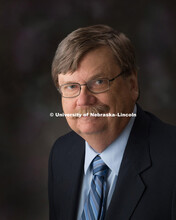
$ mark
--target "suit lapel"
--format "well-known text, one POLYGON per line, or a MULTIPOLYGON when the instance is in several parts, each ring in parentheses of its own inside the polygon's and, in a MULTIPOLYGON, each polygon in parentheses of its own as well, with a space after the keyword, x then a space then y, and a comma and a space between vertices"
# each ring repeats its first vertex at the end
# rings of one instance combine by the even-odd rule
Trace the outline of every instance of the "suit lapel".
POLYGON ((59 204, 60 210, 60 219, 66 220, 69 219, 76 219, 77 214, 77 210, 79 202, 80 192, 82 181, 83 176, 84 160, 85 141, 76 134, 74 134, 72 138, 70 138, 71 143, 68 143, 69 147, 69 151, 67 151, 67 156, 61 159, 62 160, 64 161, 64 167, 60 174, 60 178, 62 179, 60 186, 58 187, 59 189, 58 195, 60 196, 59 201, 63 201, 59 204))
POLYGON ((106 214, 106 220, 113 220, 117 219, 124 220, 129 220, 131 215, 132 215, 140 200, 141 199, 146 187, 141 178, 139 174, 143 172, 151 166, 151 162, 149 152, 148 136, 150 120, 142 110, 138 107, 137 117, 136 119, 129 138, 123 158, 120 169, 118 178, 111 202, 106 214))

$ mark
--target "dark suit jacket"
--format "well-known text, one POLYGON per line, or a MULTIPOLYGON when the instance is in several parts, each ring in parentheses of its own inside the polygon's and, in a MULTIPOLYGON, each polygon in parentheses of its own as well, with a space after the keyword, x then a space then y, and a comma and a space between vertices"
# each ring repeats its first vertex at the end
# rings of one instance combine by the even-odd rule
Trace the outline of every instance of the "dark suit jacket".
MULTIPOLYGON (((176 127, 164 123, 151 114, 143 111, 138 107, 137 116, 128 141, 122 161, 116 186, 110 205, 106 213, 105 220, 176 220, 176 127)), ((83 176, 84 158, 84 150, 85 143, 83 139, 74 132, 70 132, 56 141, 51 151, 49 163, 49 193, 50 215, 50 220, 72 220, 76 219, 82 181, 83 176)))

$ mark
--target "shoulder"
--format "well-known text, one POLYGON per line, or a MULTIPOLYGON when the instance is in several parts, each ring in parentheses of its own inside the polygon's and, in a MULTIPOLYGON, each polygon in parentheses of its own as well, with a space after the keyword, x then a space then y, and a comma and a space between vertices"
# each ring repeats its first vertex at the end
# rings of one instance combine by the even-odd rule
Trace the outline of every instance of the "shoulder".
POLYGON ((146 112, 144 113, 147 114, 150 119, 150 133, 154 138, 154 136, 159 138, 161 140, 167 139, 169 141, 175 141, 176 144, 176 126, 168 124, 162 121, 154 115, 152 113, 146 112))
POLYGON ((152 158, 156 163, 157 160, 160 164, 161 167, 161 162, 166 167, 169 163, 169 167, 175 167, 176 165, 176 159, 175 161, 176 155, 176 126, 175 126, 165 123, 152 114, 148 112, 144 113, 149 117, 150 121, 149 132, 149 141, 150 151, 152 158))
POLYGON ((68 154, 71 152, 78 151, 79 149, 82 150, 84 148, 85 142, 83 138, 82 138, 77 134, 73 131, 70 132, 58 138, 53 145, 51 150, 51 154, 63 155, 68 154))
POLYGON ((135 120, 134 129, 134 133, 137 138, 145 138, 145 139, 148 143, 150 147, 151 153, 152 153, 158 156, 159 154, 165 156, 175 157, 176 159, 176 126, 175 126, 165 123, 151 113, 144 111, 138 106, 137 113, 137 117, 135 120))
POLYGON ((137 124, 141 127, 148 127, 149 129, 149 133, 156 137, 158 137, 161 139, 173 137, 172 138, 171 140, 175 140, 176 142, 176 126, 168 124, 164 122, 157 117, 153 114, 149 112, 145 111, 143 111, 137 104, 137 119, 138 123, 137 124))
POLYGON ((54 146, 61 144, 65 144, 66 145, 72 143, 73 143, 73 141, 79 142, 79 141, 83 140, 78 134, 73 131, 70 132, 60 137, 55 141, 54 146))

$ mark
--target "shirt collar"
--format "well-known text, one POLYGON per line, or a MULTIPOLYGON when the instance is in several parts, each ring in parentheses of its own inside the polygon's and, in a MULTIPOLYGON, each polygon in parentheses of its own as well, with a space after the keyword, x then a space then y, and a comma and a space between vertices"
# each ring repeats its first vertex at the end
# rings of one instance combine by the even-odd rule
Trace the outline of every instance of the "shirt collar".
MULTIPOLYGON (((97 153, 86 141, 85 144, 85 154, 84 171, 86 175, 86 173, 93 159, 99 154, 102 159, 111 170, 113 172, 117 175, 118 175, 119 170, 123 155, 132 127, 134 123, 135 117, 131 117, 127 125, 121 133, 114 141, 114 142, 109 145, 101 154, 97 153)), ((133 113, 135 113, 135 115, 137 110, 136 105, 135 105, 133 113)))

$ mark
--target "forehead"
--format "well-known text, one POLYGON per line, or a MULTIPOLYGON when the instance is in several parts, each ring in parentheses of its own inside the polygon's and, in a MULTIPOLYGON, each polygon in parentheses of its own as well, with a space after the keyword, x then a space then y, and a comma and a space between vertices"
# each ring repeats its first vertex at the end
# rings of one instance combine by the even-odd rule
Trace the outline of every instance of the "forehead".
POLYGON ((118 66, 115 58, 110 48, 106 46, 102 46, 102 47, 92 50, 83 56, 79 63, 77 70, 72 73, 70 72, 65 73, 67 74, 59 74, 59 84, 64 83, 70 81, 81 82, 85 82, 88 80, 98 77, 104 77, 108 78, 113 76, 120 71, 120 67, 118 66))

